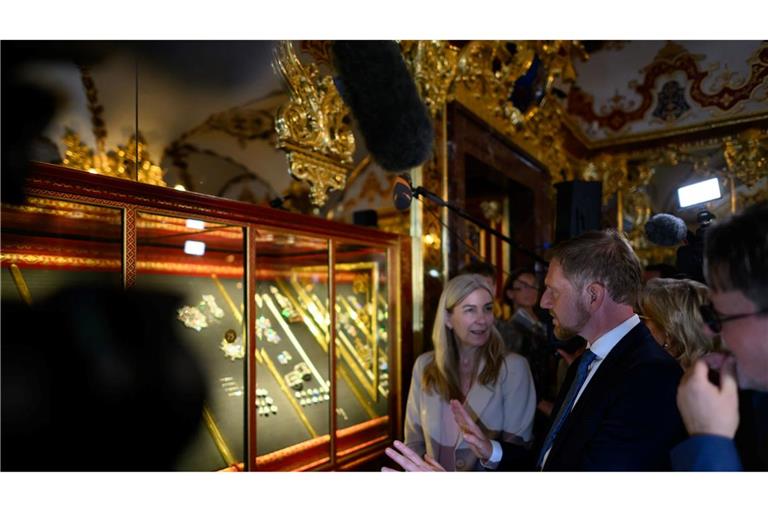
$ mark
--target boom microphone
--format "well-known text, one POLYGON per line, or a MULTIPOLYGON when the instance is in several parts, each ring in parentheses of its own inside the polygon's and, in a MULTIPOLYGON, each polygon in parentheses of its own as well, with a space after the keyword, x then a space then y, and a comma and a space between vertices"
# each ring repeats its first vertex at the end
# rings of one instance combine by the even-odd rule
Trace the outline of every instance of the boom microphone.
POLYGON ((686 239, 688 231, 685 222, 681 219, 675 216, 664 213, 653 215, 645 225, 645 232, 648 240, 657 245, 664 246, 674 246, 686 239))
POLYGON ((385 170, 395 172, 407 170, 424 162, 431 154, 434 134, 430 117, 403 60, 399 46, 393 41, 335 41, 333 45, 334 65, 338 75, 334 80, 344 101, 350 108, 373 159, 385 170))
POLYGON ((413 196, 413 192, 411 183, 407 175, 400 175, 395 178, 395 181, 393 187, 393 200, 395 208, 399 211, 404 211, 408 210, 411 204, 413 196))

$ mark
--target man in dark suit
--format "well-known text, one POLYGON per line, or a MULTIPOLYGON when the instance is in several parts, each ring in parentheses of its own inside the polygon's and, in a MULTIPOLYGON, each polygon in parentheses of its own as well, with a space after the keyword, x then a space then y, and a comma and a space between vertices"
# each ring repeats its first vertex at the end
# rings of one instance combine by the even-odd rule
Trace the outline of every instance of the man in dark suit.
POLYGON ((702 316, 712 331, 720 332, 724 343, 730 351, 731 355, 713 354, 696 362, 688 371, 680 386, 677 399, 681 413, 691 437, 676 447, 671 454, 674 469, 727 471, 734 470, 768 470, 768 203, 764 202, 748 209, 728 221, 709 227, 705 235, 705 278, 711 290, 711 305, 701 309, 702 316))
POLYGON ((552 314, 556 337, 567 340, 578 334, 587 341, 588 348, 570 367, 552 413, 552 424, 539 452, 537 468, 549 471, 666 470, 670 468, 668 451, 686 435, 675 401, 676 391, 682 372, 675 360, 659 347, 633 310, 641 281, 642 268, 637 257, 623 236, 613 230, 586 233, 556 246, 545 282, 546 288, 540 302, 552 314))

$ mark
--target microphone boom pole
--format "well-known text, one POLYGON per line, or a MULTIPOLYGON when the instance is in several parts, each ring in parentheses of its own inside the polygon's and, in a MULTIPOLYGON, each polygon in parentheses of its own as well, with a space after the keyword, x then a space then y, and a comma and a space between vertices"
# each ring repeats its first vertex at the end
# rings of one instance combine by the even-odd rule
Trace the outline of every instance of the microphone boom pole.
POLYGON ((454 205, 420 186, 412 188, 413 197, 422 196, 439 205, 447 208, 466 220, 471 222, 501 239, 517 250, 527 255, 536 261, 546 266, 548 262, 532 251, 522 247, 514 240, 481 220, 470 215, 462 209, 454 205))

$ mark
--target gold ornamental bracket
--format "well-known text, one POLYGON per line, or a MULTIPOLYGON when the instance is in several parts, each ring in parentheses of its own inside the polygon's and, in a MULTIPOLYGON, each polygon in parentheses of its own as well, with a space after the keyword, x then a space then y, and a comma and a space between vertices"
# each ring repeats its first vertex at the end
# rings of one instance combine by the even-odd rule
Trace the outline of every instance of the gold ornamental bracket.
POLYGON ((313 205, 320 207, 327 203, 329 190, 341 190, 345 188, 348 168, 337 164, 334 160, 319 154, 314 154, 296 146, 286 144, 281 147, 286 150, 290 173, 297 179, 311 183, 310 200, 313 205))
POLYGON ((277 147, 286 151, 290 175, 311 185, 310 200, 316 206, 322 206, 327 202, 329 190, 342 190, 346 184, 346 179, 352 167, 352 158, 355 148, 354 136, 348 121, 350 112, 343 102, 330 76, 321 77, 316 63, 305 65, 301 63, 290 41, 281 41, 275 51, 273 66, 285 80, 290 92, 290 101, 279 109, 275 121, 275 128, 278 138, 277 147))

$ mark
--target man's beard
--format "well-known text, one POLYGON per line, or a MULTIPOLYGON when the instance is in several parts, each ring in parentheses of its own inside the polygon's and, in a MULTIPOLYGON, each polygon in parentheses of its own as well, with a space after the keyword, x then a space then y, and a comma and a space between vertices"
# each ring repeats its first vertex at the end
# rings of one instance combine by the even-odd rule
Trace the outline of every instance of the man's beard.
POLYGON ((554 333, 556 338, 560 340, 568 340, 578 335, 579 333, 590 319, 590 315, 582 301, 579 299, 576 303, 576 308, 577 318, 574 326, 564 326, 558 318, 558 325, 554 326, 554 333))

